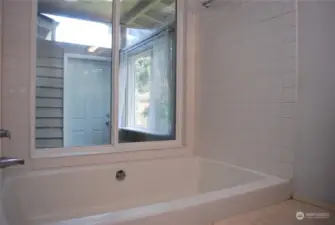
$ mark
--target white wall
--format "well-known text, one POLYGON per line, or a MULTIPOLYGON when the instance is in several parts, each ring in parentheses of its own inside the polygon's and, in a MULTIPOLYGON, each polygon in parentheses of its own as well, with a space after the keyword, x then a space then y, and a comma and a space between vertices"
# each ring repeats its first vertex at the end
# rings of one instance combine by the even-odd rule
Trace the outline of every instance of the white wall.
POLYGON ((199 13, 199 54, 199 73, 197 79, 197 124, 196 151, 198 155, 231 163, 287 178, 293 178, 293 153, 296 143, 295 109, 297 87, 296 82, 296 17, 295 2, 286 0, 269 2, 261 1, 249 1, 242 4, 218 0, 208 9, 202 8, 199 13))
MULTIPOLYGON (((2 21, 1 23, 3 16, 2 12, 3 8, 3 0, 0 0, 0 94, 1 92, 1 88, 2 70, 2 21)), ((3 184, 2 177, 2 171, 0 168, 0 224, 2 225, 6 225, 8 224, 5 217, 3 209, 3 205, 2 198, 3 200, 2 191, 2 182, 3 184)), ((2 155, 2 143, 0 139, 0 158, 2 155)), ((0 119, 1 117, 1 101, 0 103, 0 119)), ((1 118, 0 121, 0 127, 2 128, 1 118)))
MULTIPOLYGON (((95 164, 108 164, 123 161, 129 161, 144 160, 169 157, 186 156, 191 155, 193 150, 194 102, 193 92, 187 93, 185 111, 188 116, 185 120, 184 132, 186 129, 185 142, 187 145, 183 148, 168 148, 163 151, 154 149, 143 151, 120 151, 110 154, 75 155, 71 157, 44 157, 40 158, 31 156, 35 153, 34 138, 35 126, 33 117, 35 109, 34 104, 35 87, 31 85, 34 80, 36 63, 34 59, 36 56, 36 47, 34 43, 36 42, 36 31, 34 27, 36 11, 35 5, 36 1, 32 0, 22 1, 15 1, 9 0, 4 2, 4 13, 3 26, 5 31, 3 37, 3 70, 5 75, 1 81, 2 83, 1 98, 3 102, 2 118, 3 126, 12 131, 12 137, 11 141, 3 140, 3 153, 9 156, 25 159, 25 166, 9 168, 4 171, 4 175, 5 179, 17 174, 23 174, 32 170, 43 170, 49 168, 57 168, 83 166, 95 164)), ((192 38, 194 37, 192 30, 192 26, 187 25, 192 22, 192 15, 188 13, 185 30, 186 30, 187 48, 194 49, 192 38)), ((192 59, 188 58, 187 73, 192 74, 194 63, 192 59)), ((193 76, 186 76, 185 83, 193 90, 193 76)))
POLYGON ((295 192, 295 196, 307 200, 335 203, 335 111, 335 46, 334 42, 335 38, 335 1, 313 1, 305 2, 301 1, 298 6, 299 60, 299 83, 298 126, 298 147, 296 155, 294 175, 295 192))

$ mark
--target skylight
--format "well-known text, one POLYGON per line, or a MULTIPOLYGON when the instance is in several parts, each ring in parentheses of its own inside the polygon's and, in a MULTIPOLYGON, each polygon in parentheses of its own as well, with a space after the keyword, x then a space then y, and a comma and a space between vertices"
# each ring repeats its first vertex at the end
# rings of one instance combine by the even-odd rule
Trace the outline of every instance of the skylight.
POLYGON ((47 14, 42 14, 54 20, 60 24, 56 27, 55 41, 90 46, 94 46, 107 48, 111 48, 112 44, 112 26, 109 26, 103 23, 94 22, 90 21, 59 16, 47 14))

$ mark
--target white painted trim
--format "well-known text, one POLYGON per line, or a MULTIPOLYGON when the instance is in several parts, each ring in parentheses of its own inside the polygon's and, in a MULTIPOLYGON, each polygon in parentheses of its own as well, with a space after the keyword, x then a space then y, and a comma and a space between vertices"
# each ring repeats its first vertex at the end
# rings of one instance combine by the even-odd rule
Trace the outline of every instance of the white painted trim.
MULTIPOLYGON (((118 143, 118 126, 113 126, 112 141, 114 145, 67 148, 41 149, 35 150, 35 100, 36 78, 36 19, 37 5, 35 1, 30 0, 32 5, 31 24, 30 44, 31 62, 30 111, 30 150, 30 157, 34 159, 34 164, 39 164, 37 161, 43 158, 57 158, 65 160, 63 156, 73 156, 73 158, 88 155, 96 155, 110 153, 119 153, 137 151, 141 152, 155 150, 180 150, 180 154, 184 154, 192 150, 194 138, 194 89, 195 85, 194 76, 194 55, 195 40, 188 42, 186 46, 184 41, 186 33, 185 26, 185 21, 187 24, 188 32, 196 30, 190 26, 194 26, 194 16, 187 12, 186 4, 188 0, 177 0, 177 39, 176 80, 177 84, 176 91, 176 140, 167 141, 136 143, 118 143), (192 56, 188 61, 184 58, 192 56), (187 84, 186 88, 183 87, 187 84)), ((114 74, 119 74, 119 38, 113 38, 112 58, 113 62, 112 83, 112 110, 113 108, 112 120, 113 124, 118 124, 118 110, 119 88, 118 90, 119 77, 114 74)), ((113 1, 114 6, 113 21, 113 37, 119 37, 120 29, 120 0, 113 1)), ((194 34, 189 34, 191 38, 194 34)))
POLYGON ((186 0, 177 0, 177 8, 176 13, 177 27, 176 59, 176 75, 175 79, 176 83, 176 125, 175 130, 176 128, 176 141, 180 143, 184 143, 183 142, 184 135, 182 133, 186 123, 186 114, 183 113, 187 111, 184 106, 185 101, 184 80, 186 76, 184 64, 186 63, 185 56, 186 51, 184 51, 184 39, 186 35, 185 28, 184 29, 185 18, 187 14, 185 8, 186 0), (185 121, 182 119, 185 118, 185 121))
POLYGON ((99 153, 88 155, 79 154, 77 155, 72 155, 69 157, 65 154, 61 156, 57 153, 53 156, 47 155, 49 156, 32 159, 32 165, 31 170, 48 169, 55 168, 84 166, 102 164, 108 164, 120 162, 124 162, 146 160, 166 158, 177 157, 187 157, 192 155, 192 150, 188 148, 169 148, 162 151, 160 150, 153 150, 129 151, 122 151, 110 153, 99 153))
MULTIPOLYGON (((185 82, 184 87, 186 89, 185 94, 185 100, 186 98, 185 106, 183 112, 184 123, 185 125, 183 142, 182 143, 192 149, 194 149, 195 139, 196 125, 196 80, 197 72, 196 65, 199 65, 199 55, 196 47, 198 42, 197 38, 198 28, 197 18, 195 12, 189 11, 191 10, 185 10, 187 15, 186 26, 186 33, 184 37, 188 42, 184 45, 185 52, 184 54, 185 74, 184 78, 185 82)), ((188 0, 188 9, 194 3, 192 0, 188 0)))
MULTIPOLYGON (((1 99, 2 93, 1 95, 2 87, 1 85, 2 83, 3 70, 2 65, 2 53, 3 55, 2 49, 3 41, 2 43, 3 28, 2 24, 3 18, 3 0, 0 0, 0 128, 6 129, 3 127, 2 126, 2 117, 1 119, 2 111, 1 113, 2 105, 2 97, 1 99)), ((2 181, 2 171, 0 171, 0 205, 1 203, 2 205, 1 199, 2 181)), ((0 156, 2 156, 2 142, 0 139, 0 156)), ((1 204, 0 206, 0 218, 2 214, 1 210, 1 204)))
POLYGON ((29 123, 30 125, 30 153, 31 157, 34 153, 35 155, 36 143, 35 145, 36 139, 36 131, 35 133, 36 127, 36 70, 37 58, 36 60, 37 52, 37 45, 36 41, 37 25, 37 16, 33 16, 33 15, 37 15, 38 8, 37 3, 37 1, 32 1, 31 6, 31 11, 30 20, 31 18, 30 26, 31 24, 30 29, 31 33, 29 34, 30 40, 30 49, 29 47, 30 53, 30 82, 30 105, 29 103, 30 110, 30 114, 31 114, 29 123))
POLYGON ((68 108, 71 103, 68 98, 66 98, 68 92, 71 88, 68 81, 69 77, 68 75, 67 77, 68 69, 68 61, 70 58, 75 59, 85 59, 90 60, 103 61, 110 62, 112 58, 108 57, 94 56, 90 55, 76 54, 70 53, 66 53, 64 54, 63 63, 63 75, 64 73, 63 80, 63 130, 63 146, 65 146, 70 142, 69 137, 71 137, 71 134, 69 133, 69 129, 65 129, 67 128, 69 124, 71 124, 69 120, 70 116, 67 115, 68 112, 64 109, 68 108))
POLYGON ((93 146, 72 147, 70 148, 59 148, 39 149, 35 150, 34 154, 32 157, 36 159, 41 158, 50 158, 70 156, 91 155, 111 153, 117 153, 137 151, 160 150, 171 149, 176 148, 176 149, 184 147, 178 142, 174 140, 175 141, 156 141, 136 143, 126 143, 120 144, 116 149, 113 145, 93 146))
POLYGON ((111 116, 112 120, 112 124, 114 124, 111 134, 111 141, 114 146, 118 147, 119 133, 118 127, 119 123, 118 121, 119 119, 119 81, 120 59, 120 39, 121 35, 120 22, 120 16, 121 4, 120 0, 114 0, 113 3, 112 32, 112 60, 113 58, 112 65, 112 99, 111 110, 112 114, 111 116))

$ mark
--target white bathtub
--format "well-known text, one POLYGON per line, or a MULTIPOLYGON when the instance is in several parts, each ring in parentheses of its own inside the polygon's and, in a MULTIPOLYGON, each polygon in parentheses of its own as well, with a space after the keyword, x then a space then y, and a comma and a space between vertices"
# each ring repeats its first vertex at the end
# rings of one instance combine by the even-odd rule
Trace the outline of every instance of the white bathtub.
POLYGON ((35 171, 23 176, 5 180, 4 190, 6 198, 4 199, 5 209, 10 225, 113 225, 207 225, 224 218, 284 200, 290 197, 292 190, 291 181, 226 164, 194 157, 187 157, 113 164, 104 166, 98 166, 41 171, 35 171), (120 182, 115 179, 115 173, 121 169, 126 172, 126 179, 120 182))

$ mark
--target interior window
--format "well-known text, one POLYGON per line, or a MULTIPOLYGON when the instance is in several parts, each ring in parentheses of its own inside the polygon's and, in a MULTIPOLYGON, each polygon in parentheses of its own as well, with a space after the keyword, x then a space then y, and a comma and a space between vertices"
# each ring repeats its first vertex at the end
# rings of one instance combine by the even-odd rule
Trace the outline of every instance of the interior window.
POLYGON ((142 1, 122 0, 120 12, 120 44, 120 62, 118 78, 119 84, 112 84, 112 47, 112 23, 113 1, 77 1, 55 0, 38 0, 36 43, 37 47, 36 62, 36 114, 35 144, 37 149, 107 145, 113 144, 113 130, 118 129, 119 143, 176 140, 176 0, 148 0, 142 1), (117 86, 119 91, 118 112, 114 111, 112 105, 113 93, 112 86, 117 86), (114 125, 112 118, 116 118, 116 113, 118 119, 114 125))
MULTIPOLYGON (((169 1, 162 1, 157 4, 150 4, 145 12, 145 19, 141 20, 121 20, 121 33, 126 35, 121 35, 121 39, 122 47, 120 53, 120 60, 119 93, 120 99, 119 104, 119 142, 139 142, 152 141, 175 140, 176 82, 175 55, 176 43, 176 33, 175 29, 176 19, 176 5, 174 0, 169 1), (129 34, 135 31, 142 34, 137 36, 136 40, 129 34)), ((122 6, 126 7, 126 4, 122 2, 122 6)))
POLYGON ((111 70, 112 24, 112 2, 96 1, 62 1, 38 0, 37 28, 36 41, 37 46, 36 65, 36 123, 35 144, 37 149, 103 145, 107 145, 111 143, 111 104, 112 95, 111 70))

